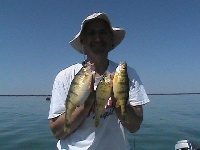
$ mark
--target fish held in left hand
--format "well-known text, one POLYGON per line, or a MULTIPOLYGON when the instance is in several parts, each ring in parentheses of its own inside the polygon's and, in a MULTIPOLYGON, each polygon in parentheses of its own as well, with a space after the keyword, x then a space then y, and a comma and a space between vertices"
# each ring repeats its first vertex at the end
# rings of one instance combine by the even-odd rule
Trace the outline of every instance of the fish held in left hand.
POLYGON ((121 114, 123 118, 125 115, 126 109, 126 105, 129 98, 129 80, 127 70, 127 66, 126 62, 121 62, 118 66, 114 75, 113 84, 113 90, 114 96, 117 100, 116 107, 121 107, 121 114))
POLYGON ((84 64, 82 68, 80 70, 75 76, 71 83, 66 100, 65 105, 66 109, 65 116, 65 122, 64 131, 70 132, 70 126, 71 124, 70 119, 71 115, 76 108, 76 107, 81 105, 85 102, 88 97, 90 93, 93 89, 93 73, 91 69, 91 65, 85 64, 84 64))

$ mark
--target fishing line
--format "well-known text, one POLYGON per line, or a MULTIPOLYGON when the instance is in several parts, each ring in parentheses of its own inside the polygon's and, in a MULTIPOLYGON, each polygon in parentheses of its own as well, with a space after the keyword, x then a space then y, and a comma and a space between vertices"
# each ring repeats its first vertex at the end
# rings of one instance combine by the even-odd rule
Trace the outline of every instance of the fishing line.
POLYGON ((134 150, 136 150, 135 145, 136 141, 135 140, 135 136, 134 139, 134 150))

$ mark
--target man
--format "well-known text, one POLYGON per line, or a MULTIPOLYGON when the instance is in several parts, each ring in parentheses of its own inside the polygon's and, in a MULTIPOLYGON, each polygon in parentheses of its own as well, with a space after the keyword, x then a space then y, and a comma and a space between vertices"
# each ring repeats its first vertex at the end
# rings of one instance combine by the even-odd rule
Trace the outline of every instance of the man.
MULTIPOLYGON (((95 92, 91 93, 85 103, 79 107, 77 107, 71 116, 71 121, 70 132, 64 132, 65 114, 65 102, 70 85, 74 77, 81 68, 83 64, 76 64, 67 68, 59 73, 54 81, 50 109, 49 113, 50 127, 55 137, 59 140, 57 144, 58 149, 66 149, 75 150, 79 149, 84 150, 90 149, 91 150, 108 150, 112 149, 119 150, 126 150, 130 149, 126 135, 127 130, 132 133, 138 131, 143 120, 143 110, 142 105, 146 104, 149 100, 142 84, 137 74, 134 69, 128 67, 128 74, 131 82, 129 94, 129 100, 126 109, 126 121, 123 121, 121 115, 121 108, 115 108, 116 99, 112 96, 108 101, 105 112, 101 116, 99 127, 94 127, 94 102, 95 92)), ((108 59, 108 53, 121 43, 125 35, 125 30, 120 28, 115 28, 111 26, 111 23, 108 17, 105 13, 94 13, 86 18, 82 23, 80 31, 70 43, 73 47, 81 53, 87 55, 87 61, 88 61, 94 64, 95 72, 95 81, 94 88, 95 90, 104 73, 109 72, 115 72, 118 64, 108 59)))

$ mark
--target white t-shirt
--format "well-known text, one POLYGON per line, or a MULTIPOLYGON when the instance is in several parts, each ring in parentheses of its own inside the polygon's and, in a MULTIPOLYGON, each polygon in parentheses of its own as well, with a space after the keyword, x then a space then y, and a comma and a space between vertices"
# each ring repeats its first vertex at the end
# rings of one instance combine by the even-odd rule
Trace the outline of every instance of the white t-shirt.
MULTIPOLYGON (((100 119, 99 126, 95 128, 94 123, 94 111, 91 111, 88 116, 83 122, 73 133, 68 136, 63 140, 60 140, 57 144, 58 149, 65 150, 107 150, 111 149, 118 150, 126 150, 130 149, 129 144, 127 140, 126 135, 128 131, 127 129, 123 127, 116 114, 112 105, 112 101, 113 100, 109 99, 106 107, 106 111, 102 114, 100 119)), ((53 87, 50 108, 49 115, 48 119, 54 118, 64 113, 65 111, 65 102, 70 85, 74 77, 82 67, 82 64, 75 64, 58 73, 55 79, 53 87)), ((128 74, 129 78, 132 82, 131 83, 129 94, 129 102, 131 106, 142 105, 148 103, 149 101, 148 97, 142 84, 135 70, 129 67, 128 68, 128 74)), ((106 71, 111 73, 116 71, 118 64, 112 61, 109 61, 109 65, 106 71)), ((98 84, 101 78, 100 76, 99 78, 95 78, 95 89, 98 84)))

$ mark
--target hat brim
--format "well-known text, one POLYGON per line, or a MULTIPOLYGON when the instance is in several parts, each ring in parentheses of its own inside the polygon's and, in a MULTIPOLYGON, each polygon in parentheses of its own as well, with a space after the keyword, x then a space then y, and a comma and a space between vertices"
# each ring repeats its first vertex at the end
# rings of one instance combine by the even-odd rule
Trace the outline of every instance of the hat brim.
MULTIPOLYGON (((113 33, 113 46, 109 51, 113 50, 113 49, 119 45, 121 43, 125 36, 125 30, 121 28, 112 27, 113 33)), ((82 45, 80 41, 80 36, 81 30, 75 37, 74 39, 69 42, 73 48, 77 50, 81 53, 83 54, 82 45)))

